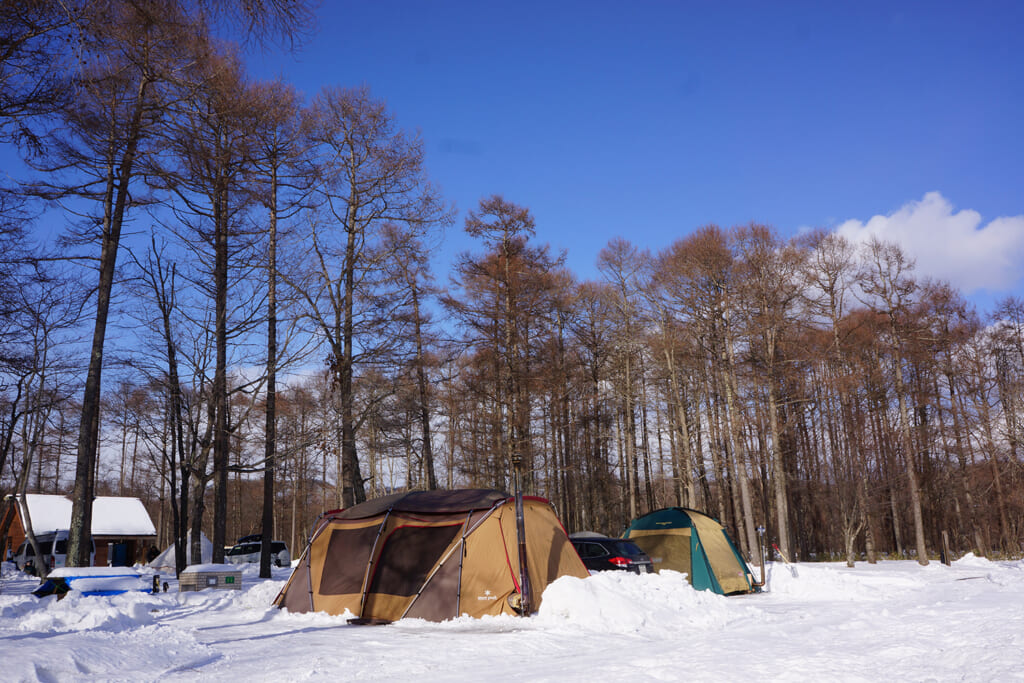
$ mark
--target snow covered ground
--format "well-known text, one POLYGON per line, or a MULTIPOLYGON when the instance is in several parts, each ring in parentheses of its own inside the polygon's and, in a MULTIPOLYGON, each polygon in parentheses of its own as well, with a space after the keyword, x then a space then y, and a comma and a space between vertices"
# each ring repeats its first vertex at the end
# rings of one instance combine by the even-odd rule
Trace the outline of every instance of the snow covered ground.
POLYGON ((7 681, 156 680, 353 681, 735 681, 740 680, 839 681, 1024 681, 1024 561, 994 562, 968 556, 949 567, 892 560, 848 569, 842 564, 769 565, 767 593, 729 598, 692 590, 679 573, 638 576, 610 571, 582 580, 564 577, 547 589, 540 613, 530 618, 458 619, 440 624, 411 620, 379 627, 349 626, 343 618, 317 614, 290 614, 270 606, 290 570, 275 570, 274 580, 260 581, 255 567, 245 568, 242 591, 214 590, 192 593, 135 593, 91 598, 72 593, 62 600, 31 596, 37 582, 5 563, 0 591, 0 679, 7 681))

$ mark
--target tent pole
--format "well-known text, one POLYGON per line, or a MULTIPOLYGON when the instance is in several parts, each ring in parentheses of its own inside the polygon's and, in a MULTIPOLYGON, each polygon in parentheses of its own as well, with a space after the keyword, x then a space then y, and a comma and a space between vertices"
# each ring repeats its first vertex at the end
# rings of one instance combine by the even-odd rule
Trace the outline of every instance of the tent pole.
POLYGON ((513 462, 514 474, 516 529, 518 548, 520 581, 521 615, 528 617, 532 610, 532 594, 527 565, 525 524, 521 481, 522 477, 522 465, 521 458, 517 456, 513 462))
POLYGON ((300 562, 304 558, 306 562, 307 579, 309 586, 309 591, 310 611, 315 611, 313 584, 311 561, 311 554, 312 544, 315 538, 322 532, 329 520, 324 519, 331 513, 324 511, 318 517, 308 540, 300 562))
POLYGON ((758 547, 760 571, 760 581, 752 582, 752 586, 757 587, 763 587, 765 584, 766 573, 765 572, 765 551, 763 539, 765 531, 764 526, 757 526, 758 540, 758 547))
POLYGON ((377 551, 381 535, 387 524, 391 514, 393 507, 389 507, 386 512, 382 521, 378 528, 376 536, 370 554, 361 589, 359 613, 358 618, 360 619, 364 618, 364 610, 371 574, 375 564, 378 559, 377 555, 377 551))

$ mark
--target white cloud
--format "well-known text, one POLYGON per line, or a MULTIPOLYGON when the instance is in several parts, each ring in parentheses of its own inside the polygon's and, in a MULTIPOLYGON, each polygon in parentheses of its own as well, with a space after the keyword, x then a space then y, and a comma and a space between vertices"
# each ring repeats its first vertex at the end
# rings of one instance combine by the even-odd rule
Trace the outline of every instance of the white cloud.
POLYGON ((946 280, 969 295, 983 289, 995 292, 1013 290, 1024 282, 1024 215, 1000 217, 983 224, 981 214, 972 210, 954 211, 952 204, 938 192, 929 192, 919 201, 910 202, 891 214, 874 216, 865 223, 855 219, 847 220, 836 228, 836 232, 855 242, 863 242, 873 236, 899 244, 907 254, 916 260, 918 275, 946 280))

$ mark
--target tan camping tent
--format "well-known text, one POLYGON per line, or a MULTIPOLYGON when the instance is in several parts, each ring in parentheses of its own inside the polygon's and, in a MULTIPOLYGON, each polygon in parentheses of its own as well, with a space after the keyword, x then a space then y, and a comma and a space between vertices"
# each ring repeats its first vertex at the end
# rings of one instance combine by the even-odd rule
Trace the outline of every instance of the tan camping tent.
MULTIPOLYGON (((347 609, 355 619, 386 622, 408 617, 438 621, 466 614, 475 617, 514 612, 519 603, 519 572, 514 499, 499 491, 472 489, 449 491, 420 491, 390 495, 323 516, 312 535, 310 542, 275 604, 295 612, 322 611, 341 616, 347 609)), ((544 587, 561 575, 589 576, 549 503, 542 498, 524 497, 527 563, 533 607, 539 606, 544 587)))

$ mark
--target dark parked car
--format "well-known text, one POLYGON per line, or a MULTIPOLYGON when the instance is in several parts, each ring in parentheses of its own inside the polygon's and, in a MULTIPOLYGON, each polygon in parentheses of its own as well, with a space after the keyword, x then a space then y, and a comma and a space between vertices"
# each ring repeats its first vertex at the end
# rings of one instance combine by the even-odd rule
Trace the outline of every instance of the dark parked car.
POLYGON ((654 571, 652 562, 649 556, 631 541, 627 540, 600 536, 585 533, 571 535, 570 539, 588 570, 594 571, 615 570, 623 570, 635 573, 650 573, 654 571))
MULTIPOLYGON (((234 564, 259 563, 262 549, 262 537, 258 535, 242 537, 238 543, 226 552, 225 563, 234 564)), ((289 565, 291 560, 286 544, 282 541, 271 541, 271 562, 274 566, 281 567, 289 565)))

